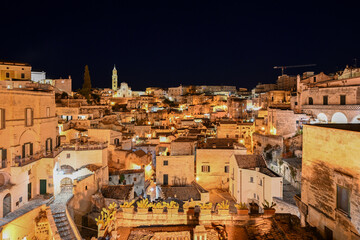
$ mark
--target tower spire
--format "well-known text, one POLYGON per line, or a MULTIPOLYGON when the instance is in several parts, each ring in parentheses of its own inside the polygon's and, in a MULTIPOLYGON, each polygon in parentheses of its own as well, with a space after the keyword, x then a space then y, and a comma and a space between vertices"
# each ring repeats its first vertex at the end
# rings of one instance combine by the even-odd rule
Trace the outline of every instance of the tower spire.
POLYGON ((112 74, 112 88, 115 92, 118 88, 118 78, 117 71, 114 63, 114 68, 112 74))

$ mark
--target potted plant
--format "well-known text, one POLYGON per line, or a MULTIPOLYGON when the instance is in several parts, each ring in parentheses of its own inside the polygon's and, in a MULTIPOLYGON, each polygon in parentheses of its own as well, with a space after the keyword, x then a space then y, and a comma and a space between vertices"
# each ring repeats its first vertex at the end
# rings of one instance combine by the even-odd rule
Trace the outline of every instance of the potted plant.
POLYGON ((140 214, 144 214, 148 213, 148 208, 149 208, 151 204, 149 203, 148 199, 143 199, 138 202, 137 203, 137 212, 140 214))
POLYGON ((274 215, 276 210, 275 210, 274 206, 275 208, 276 204, 277 203, 271 202, 271 204, 266 200, 265 199, 263 204, 262 202, 262 204, 264 211, 264 215, 274 215))
POLYGON ((134 206, 133 205, 135 201, 136 200, 133 200, 130 202, 125 201, 124 204, 120 205, 120 206, 122 209, 124 213, 133 213, 134 206))
POLYGON ((170 201, 172 202, 166 204, 167 209, 168 213, 172 214, 176 214, 178 213, 179 205, 179 204, 174 201, 170 201))
POLYGON ((221 215, 225 215, 229 213, 229 202, 227 201, 223 201, 219 204, 218 205, 218 213, 221 215))
POLYGON ((208 215, 210 215, 211 214, 212 204, 211 202, 207 203, 200 204, 201 214, 208 215))
POLYGON ((105 208, 102 209, 101 214, 98 218, 95 218, 96 223, 98 227, 98 237, 106 237, 115 229, 116 215, 116 210, 117 204, 115 203, 113 203, 109 205, 107 209, 105 208))
POLYGON ((245 202, 243 202, 245 203, 241 202, 237 204, 235 204, 235 206, 237 210, 237 214, 242 215, 247 215, 249 210, 245 202))
POLYGON ((184 213, 187 213, 191 207, 192 210, 193 209, 195 208, 196 204, 197 203, 192 200, 194 199, 192 199, 189 201, 184 203, 183 206, 184 213))
POLYGON ((161 214, 163 213, 163 209, 166 207, 166 203, 164 202, 157 202, 159 203, 155 203, 151 204, 152 210, 154 214, 161 214))

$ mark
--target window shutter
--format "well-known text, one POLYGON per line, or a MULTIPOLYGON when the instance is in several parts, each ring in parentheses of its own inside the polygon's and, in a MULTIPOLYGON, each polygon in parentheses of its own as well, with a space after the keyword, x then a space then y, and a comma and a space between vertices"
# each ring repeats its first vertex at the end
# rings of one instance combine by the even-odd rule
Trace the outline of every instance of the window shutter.
POLYGON ((1 113, 1 124, 0 129, 4 129, 5 127, 5 119, 6 121, 5 114, 5 109, 0 109, 1 113))
POLYGON ((26 157, 25 156, 25 143, 22 147, 22 158, 26 157))
POLYGON ((30 154, 32 157, 33 153, 33 143, 30 143, 30 154))
POLYGON ((7 158, 7 149, 2 149, 2 160, 6 160, 7 158))
POLYGON ((33 109, 31 109, 31 126, 33 126, 33 123, 34 113, 33 109))
POLYGON ((2 168, 3 168, 7 167, 7 149, 2 149, 2 168))

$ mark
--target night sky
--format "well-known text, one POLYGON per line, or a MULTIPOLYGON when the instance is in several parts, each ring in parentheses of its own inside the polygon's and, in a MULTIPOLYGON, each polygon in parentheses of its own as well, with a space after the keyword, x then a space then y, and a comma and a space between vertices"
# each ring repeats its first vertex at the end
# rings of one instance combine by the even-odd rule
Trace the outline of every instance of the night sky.
POLYGON ((84 67, 88 63, 93 87, 111 87, 112 66, 116 64, 120 82, 125 81, 135 90, 143 90, 148 86, 156 86, 165 87, 194 84, 201 85, 234 85, 241 87, 253 88, 258 82, 274 84, 281 71, 272 69, 276 65, 318 64, 316 67, 308 68, 289 69, 286 73, 295 74, 308 70, 327 73, 342 69, 347 64, 352 65, 356 57, 360 66, 360 23, 359 4, 342 1, 335 2, 327 1, 325 5, 311 1, 245 1, 165 1, 161 3, 157 1, 90 1, 82 2, 73 0, 73 2, 57 1, 46 1, 38 5, 31 1, 21 4, 17 1, 8 1, 2 4, 1 10, 0 59, 27 62, 33 66, 33 70, 42 70, 47 72, 48 79, 72 76, 74 91, 82 86, 84 67))

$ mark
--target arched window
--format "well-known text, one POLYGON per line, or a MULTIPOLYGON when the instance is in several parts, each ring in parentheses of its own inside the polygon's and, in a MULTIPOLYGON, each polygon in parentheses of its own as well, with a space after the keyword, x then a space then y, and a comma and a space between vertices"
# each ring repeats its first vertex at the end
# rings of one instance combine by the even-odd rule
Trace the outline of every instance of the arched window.
POLYGON ((11 194, 9 193, 4 197, 3 202, 3 217, 4 217, 11 212, 11 194))
POLYGON ((313 105, 313 98, 311 97, 309 97, 309 105, 313 105))

